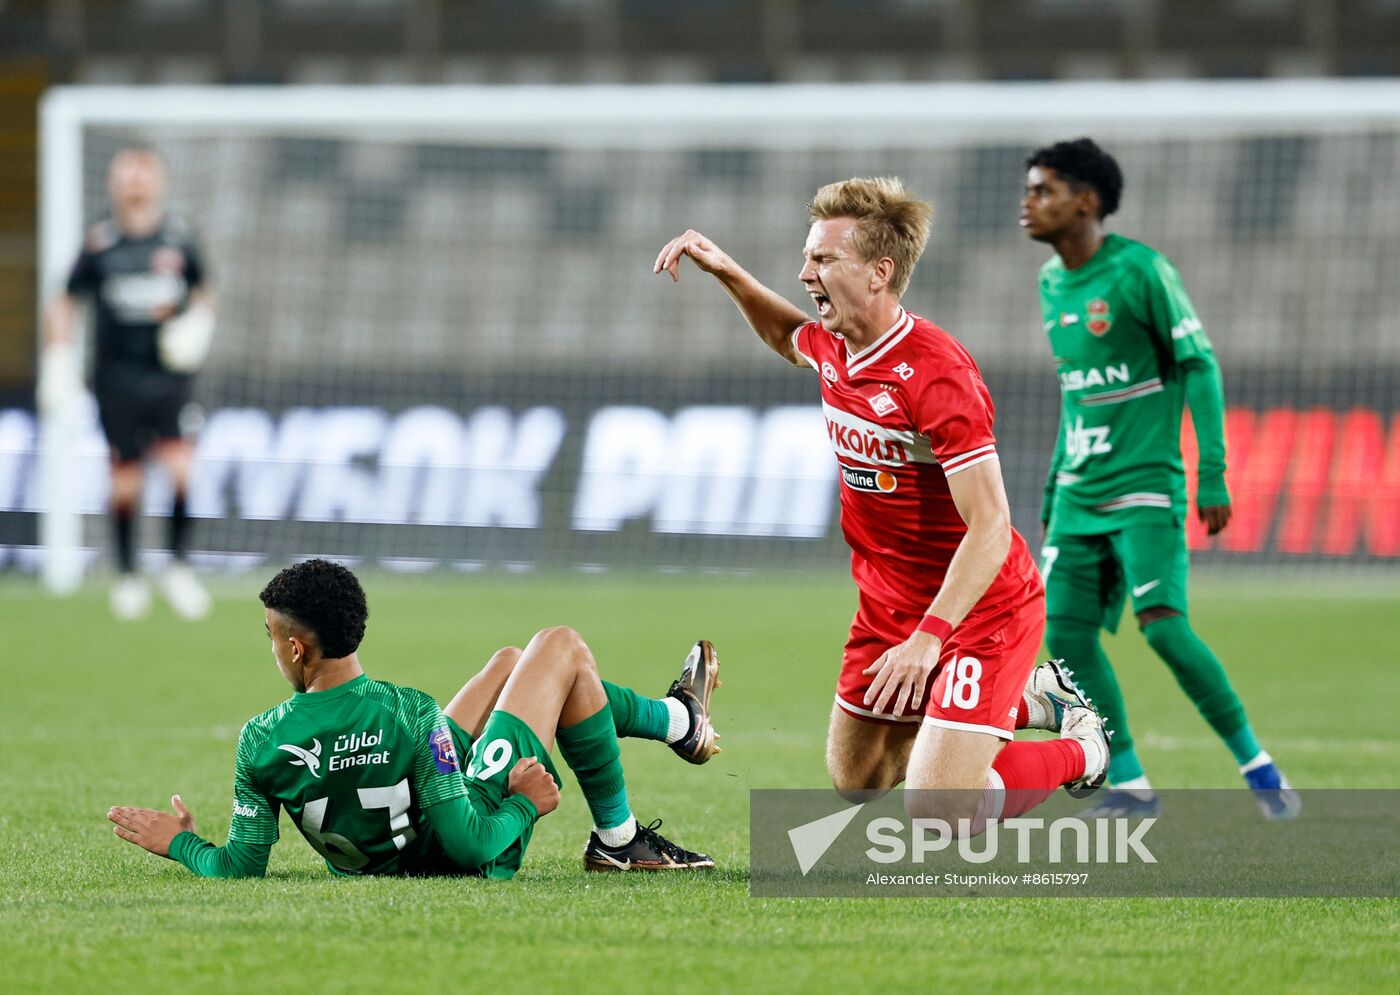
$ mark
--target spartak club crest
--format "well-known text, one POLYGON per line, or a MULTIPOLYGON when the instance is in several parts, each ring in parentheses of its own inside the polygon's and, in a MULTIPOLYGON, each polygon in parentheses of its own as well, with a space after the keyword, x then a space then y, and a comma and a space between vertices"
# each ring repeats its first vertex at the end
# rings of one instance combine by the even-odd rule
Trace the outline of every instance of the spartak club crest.
POLYGON ((1110 330, 1112 322, 1112 316, 1108 302, 1101 298, 1096 298, 1089 303, 1087 307, 1088 316, 1087 327, 1090 332, 1097 337, 1103 336, 1110 330))

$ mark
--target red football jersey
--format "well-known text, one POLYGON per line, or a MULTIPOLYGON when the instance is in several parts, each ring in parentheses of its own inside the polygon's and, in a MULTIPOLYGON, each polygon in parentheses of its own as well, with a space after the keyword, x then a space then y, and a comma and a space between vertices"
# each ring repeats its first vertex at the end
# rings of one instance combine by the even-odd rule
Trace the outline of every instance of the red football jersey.
MULTIPOLYGON (((951 496, 946 478, 997 456, 993 431, 994 405, 975 361, 958 341, 928 320, 901 310, 898 322, 871 345, 852 356, 843 338, 810 321, 793 332, 794 347, 821 376, 821 392, 828 433, 839 464, 843 535, 852 550, 852 573, 859 588, 876 601, 906 611, 924 613, 940 588, 953 555, 967 530, 951 496)), ((1041 582, 1023 537, 1013 530, 1011 549, 1003 567, 979 603, 989 604, 1020 595, 1041 582)))

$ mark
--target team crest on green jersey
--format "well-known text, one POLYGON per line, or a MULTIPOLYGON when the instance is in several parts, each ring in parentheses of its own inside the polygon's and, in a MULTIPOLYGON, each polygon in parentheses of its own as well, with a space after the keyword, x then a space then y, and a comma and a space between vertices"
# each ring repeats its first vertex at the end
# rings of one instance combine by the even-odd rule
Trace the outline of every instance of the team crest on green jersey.
POLYGON ((1112 322, 1112 316, 1108 302, 1101 298, 1096 298, 1087 305, 1088 316, 1087 327, 1090 332, 1097 337, 1102 337, 1110 330, 1112 322))

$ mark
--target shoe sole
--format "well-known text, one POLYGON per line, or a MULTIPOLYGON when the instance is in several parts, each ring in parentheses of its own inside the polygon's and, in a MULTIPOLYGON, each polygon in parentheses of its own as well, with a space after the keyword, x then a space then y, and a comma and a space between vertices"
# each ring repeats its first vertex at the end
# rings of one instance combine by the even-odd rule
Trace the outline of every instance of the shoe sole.
POLYGON ((1063 786, 1065 791, 1071 798, 1078 799, 1085 799, 1094 795, 1101 787, 1105 779, 1101 777, 1092 783, 1072 785, 1067 784, 1063 786))
POLYGON ((653 865, 633 864, 627 868, 622 868, 602 862, 593 862, 588 858, 584 858, 584 872, 607 873, 630 873, 634 872, 655 873, 678 871, 697 871, 714 869, 714 862, 695 864, 653 865))
POLYGON ((1139 808, 1112 808, 1100 811, 1097 807, 1078 813, 1077 817, 1087 821, 1106 818, 1111 819, 1122 819, 1137 820, 1149 818, 1159 818, 1161 814, 1160 804, 1156 806, 1139 808))
MULTIPOLYGON (((1067 794, 1076 799, 1085 799, 1095 794, 1106 782, 1107 770, 1107 761, 1102 771, 1091 781, 1077 781, 1063 786, 1067 794)), ((1107 745, 1104 749, 1107 753, 1107 745)))
POLYGON ((690 681, 682 683, 681 690, 690 695, 699 702, 704 723, 703 735, 694 750, 679 754, 691 764, 702 765, 723 750, 716 743, 719 737, 710 719, 710 703, 713 692, 722 686, 719 676, 720 661, 712 644, 707 639, 698 642, 701 651, 700 658, 690 676, 690 681), (702 675, 699 694, 695 688, 697 675, 702 675))
POLYGON ((1250 789, 1256 796, 1256 802, 1264 819, 1271 822, 1289 821, 1294 818, 1301 812, 1302 806, 1301 798, 1296 794, 1296 790, 1290 787, 1279 789, 1250 789), (1271 804, 1267 797, 1260 797, 1262 791, 1274 794, 1277 805, 1271 804))

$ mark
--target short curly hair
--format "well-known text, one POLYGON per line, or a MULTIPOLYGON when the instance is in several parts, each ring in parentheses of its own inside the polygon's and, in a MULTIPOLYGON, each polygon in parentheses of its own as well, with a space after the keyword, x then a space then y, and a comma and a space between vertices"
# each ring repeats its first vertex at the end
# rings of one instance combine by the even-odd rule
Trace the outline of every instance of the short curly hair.
POLYGON ((314 635, 322 657, 328 659, 339 659, 355 652, 364 636, 368 611, 365 594, 356 576, 344 566, 324 559, 311 559, 283 569, 270 580, 259 596, 264 606, 286 616, 314 635))
POLYGON ((1088 137, 1070 141, 1063 141, 1037 149, 1026 159, 1026 168, 1039 167, 1052 169, 1073 185, 1091 187, 1099 193, 1100 218, 1113 214, 1119 208, 1124 182, 1119 165, 1113 157, 1088 137))

